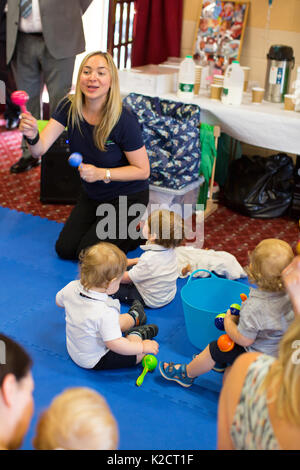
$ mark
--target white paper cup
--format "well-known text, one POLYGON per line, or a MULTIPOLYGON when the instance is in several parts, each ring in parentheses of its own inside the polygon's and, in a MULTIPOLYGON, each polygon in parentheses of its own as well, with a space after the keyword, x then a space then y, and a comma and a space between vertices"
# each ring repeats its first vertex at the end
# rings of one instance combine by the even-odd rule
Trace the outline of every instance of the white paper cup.
POLYGON ((284 95, 284 109, 290 111, 294 111, 295 107, 295 96, 291 94, 288 94, 284 95))
POLYGON ((210 98, 216 100, 221 100, 221 96, 223 87, 222 85, 212 83, 210 89, 210 98))
POLYGON ((252 87, 252 103, 259 104, 262 102, 264 95, 265 89, 263 88, 258 87, 254 87, 253 89, 252 87))
POLYGON ((243 91, 246 92, 248 87, 249 77, 251 68, 247 66, 242 66, 242 68, 244 72, 244 87, 243 91))
POLYGON ((195 79, 194 94, 197 95, 199 93, 201 80, 202 66, 200 66, 196 65, 195 70, 195 79))
POLYGON ((217 74, 213 76, 213 83, 215 84, 219 84, 223 85, 224 79, 224 75, 217 74))

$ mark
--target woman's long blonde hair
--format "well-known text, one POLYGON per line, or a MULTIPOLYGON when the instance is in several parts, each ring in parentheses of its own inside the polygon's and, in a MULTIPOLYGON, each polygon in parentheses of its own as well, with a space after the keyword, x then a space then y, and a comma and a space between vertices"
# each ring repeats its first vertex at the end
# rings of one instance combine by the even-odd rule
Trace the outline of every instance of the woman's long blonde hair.
POLYGON ((276 412, 279 418, 283 418, 292 424, 300 425, 300 317, 297 316, 286 332, 281 341, 279 347, 279 354, 278 359, 271 368, 262 385, 262 391, 268 391, 269 401, 275 404, 276 412))
POLYGON ((80 123, 83 119, 83 115, 84 95, 81 90, 79 77, 80 78, 83 68, 88 60, 92 57, 98 55, 104 57, 107 63, 109 72, 111 77, 111 86, 105 103, 100 112, 99 119, 99 123, 94 128, 94 141, 96 146, 102 151, 106 150, 105 146, 108 136, 118 121, 122 111, 122 104, 119 83, 118 71, 110 54, 106 52, 96 51, 85 56, 80 65, 74 94, 67 95, 71 103, 68 116, 68 123, 70 123, 72 127, 77 126, 80 130, 80 123))

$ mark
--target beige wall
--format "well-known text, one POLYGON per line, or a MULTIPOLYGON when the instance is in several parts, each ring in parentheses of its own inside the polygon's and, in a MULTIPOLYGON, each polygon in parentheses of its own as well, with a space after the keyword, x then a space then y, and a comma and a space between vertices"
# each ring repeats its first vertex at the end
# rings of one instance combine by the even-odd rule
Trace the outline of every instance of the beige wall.
MULTIPOLYGON (((292 72, 290 85, 295 79, 297 66, 300 66, 300 0, 274 0, 270 11, 269 28, 267 26, 268 0, 250 0, 248 18, 244 38, 240 60, 242 65, 246 65, 251 67, 249 81, 255 82, 264 87, 267 62, 266 56, 269 49, 272 44, 282 44, 290 46, 293 48, 295 60, 295 66, 292 72)), ((202 0, 184 0, 183 23, 183 30, 181 48, 181 56, 192 53, 196 31, 197 23, 201 9, 202 0)), ((249 154, 253 154, 257 153, 261 155, 267 156, 275 152, 243 144, 243 153, 249 154)))
POLYGON ((201 4, 202 4, 201 0, 184 0, 183 19, 183 25, 181 45, 181 56, 184 56, 188 54, 192 53, 196 29, 197 19, 199 16, 201 9, 201 4))
MULTIPOLYGON (((300 0, 274 0, 270 12, 270 23, 267 29, 268 0, 250 0, 249 13, 240 60, 242 65, 246 65, 251 66, 250 81, 258 82, 261 86, 264 86, 267 62, 266 55, 269 49, 272 44, 284 44, 292 47, 294 51, 295 61, 295 66, 292 72, 291 82, 295 79, 297 66, 300 66, 300 0)), ((192 52, 196 29, 197 19, 201 10, 201 0, 184 0, 183 23, 183 29, 181 49, 181 57, 192 52)))

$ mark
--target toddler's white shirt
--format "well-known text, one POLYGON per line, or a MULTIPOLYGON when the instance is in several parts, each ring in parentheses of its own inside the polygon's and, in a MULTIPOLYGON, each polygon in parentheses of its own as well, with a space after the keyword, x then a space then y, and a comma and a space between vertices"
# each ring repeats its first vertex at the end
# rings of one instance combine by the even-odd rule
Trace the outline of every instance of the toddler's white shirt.
POLYGON ((84 289, 79 280, 76 280, 71 282, 56 294, 56 300, 59 305, 65 308, 66 330, 66 343, 68 352, 73 361, 82 368, 93 368, 108 351, 105 342, 122 337, 119 321, 120 305, 119 300, 110 298, 106 293, 101 293, 84 289))
POLYGON ((174 248, 168 249, 156 244, 147 244, 140 247, 146 252, 141 255, 137 264, 127 272, 130 278, 138 290, 147 306, 153 308, 159 308, 171 302, 174 298, 177 290, 176 281, 178 277, 177 264, 177 260, 174 248))

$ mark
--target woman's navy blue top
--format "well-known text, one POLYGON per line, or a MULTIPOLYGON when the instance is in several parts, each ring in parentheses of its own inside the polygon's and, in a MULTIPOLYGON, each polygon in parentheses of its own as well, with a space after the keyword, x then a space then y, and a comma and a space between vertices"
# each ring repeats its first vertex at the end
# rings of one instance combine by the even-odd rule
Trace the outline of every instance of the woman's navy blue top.
MULTIPOLYGON (((94 126, 83 119, 80 123, 80 129, 75 125, 73 128, 71 123, 68 123, 68 113, 70 106, 70 102, 67 98, 62 100, 51 117, 68 128, 68 136, 71 153, 76 152, 80 153, 83 158, 83 163, 90 164, 100 168, 109 168, 122 167, 129 164, 124 152, 136 150, 144 146, 141 128, 134 114, 127 108, 123 106, 119 120, 111 132, 106 142, 106 151, 100 151, 94 142, 93 136, 94 126)), ((109 201, 121 195, 128 195, 148 189, 148 180, 120 181, 113 181, 107 184, 102 181, 98 181, 93 183, 88 183, 82 180, 83 187, 89 198, 101 201, 109 201)))

